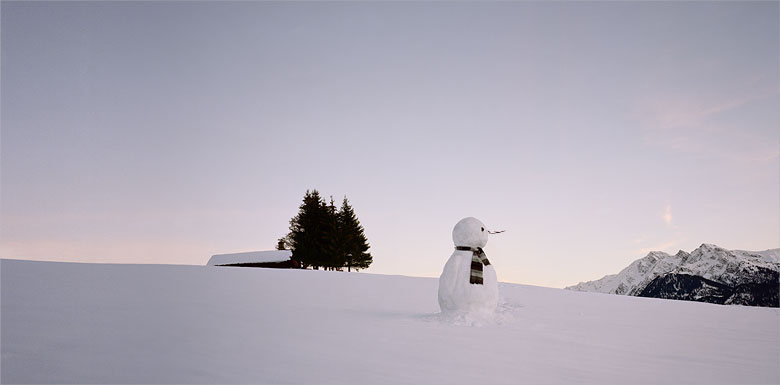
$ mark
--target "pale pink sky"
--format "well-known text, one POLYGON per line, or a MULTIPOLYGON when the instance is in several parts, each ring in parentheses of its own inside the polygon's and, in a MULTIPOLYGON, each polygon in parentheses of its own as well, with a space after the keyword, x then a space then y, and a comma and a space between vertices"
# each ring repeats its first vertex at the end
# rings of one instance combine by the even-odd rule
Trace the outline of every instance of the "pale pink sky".
POLYGON ((1 2, 2 66, 0 133, 0 258, 96 262, 205 264, 211 254, 270 249, 285 232, 307 188, 338 199, 347 194, 366 230, 375 262, 367 272, 437 277, 452 250, 451 228, 461 217, 476 216, 493 229, 508 230, 492 238, 485 249, 503 281, 560 287, 614 273, 651 250, 674 252, 712 243, 731 249, 757 250, 780 247, 780 140, 778 2, 456 2, 314 2, 63 2, 1 2))

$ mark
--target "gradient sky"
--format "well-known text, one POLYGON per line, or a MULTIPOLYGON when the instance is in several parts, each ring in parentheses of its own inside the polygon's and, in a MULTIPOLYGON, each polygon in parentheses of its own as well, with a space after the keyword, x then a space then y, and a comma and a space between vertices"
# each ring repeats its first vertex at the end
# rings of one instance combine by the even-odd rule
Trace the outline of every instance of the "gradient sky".
POLYGON ((474 2, 441 3, 105 2, 1 2, 1 114, 0 258, 91 262, 205 264, 211 254, 272 249, 309 188, 338 200, 347 195, 366 230, 375 262, 367 272, 437 277, 452 251, 451 228, 461 217, 474 216, 504 234, 493 236, 485 249, 502 281, 561 287, 615 273, 650 250, 689 251, 707 242, 731 249, 759 250, 780 247, 780 35, 778 2, 474 2))

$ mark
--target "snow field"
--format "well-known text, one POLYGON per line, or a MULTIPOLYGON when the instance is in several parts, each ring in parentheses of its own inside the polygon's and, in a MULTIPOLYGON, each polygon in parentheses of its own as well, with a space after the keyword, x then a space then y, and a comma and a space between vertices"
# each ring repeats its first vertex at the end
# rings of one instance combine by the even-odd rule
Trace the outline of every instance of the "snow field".
POLYGON ((192 266, 86 264, 1 260, 0 265, 1 382, 6 383, 382 383, 464 384, 468 383, 717 384, 780 382, 780 310, 587 293, 512 284, 499 284, 502 299, 495 317, 475 318, 440 314, 437 302, 437 279, 336 272, 192 266))

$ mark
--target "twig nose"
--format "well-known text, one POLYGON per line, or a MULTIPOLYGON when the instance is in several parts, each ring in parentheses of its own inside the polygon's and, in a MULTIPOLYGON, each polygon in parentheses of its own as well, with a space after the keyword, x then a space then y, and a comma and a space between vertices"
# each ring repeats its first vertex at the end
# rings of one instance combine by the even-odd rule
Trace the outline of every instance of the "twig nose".
POLYGON ((497 234, 505 232, 507 230, 494 231, 490 231, 489 229, 488 233, 491 234, 497 234))

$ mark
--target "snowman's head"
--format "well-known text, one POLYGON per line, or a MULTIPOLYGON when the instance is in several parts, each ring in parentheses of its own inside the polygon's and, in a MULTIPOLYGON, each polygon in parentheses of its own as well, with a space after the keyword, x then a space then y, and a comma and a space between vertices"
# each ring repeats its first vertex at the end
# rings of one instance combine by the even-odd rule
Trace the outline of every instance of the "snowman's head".
POLYGON ((488 239, 488 231, 483 223, 477 219, 472 217, 468 217, 460 220, 455 226, 452 233, 455 246, 476 247, 485 247, 488 239))

